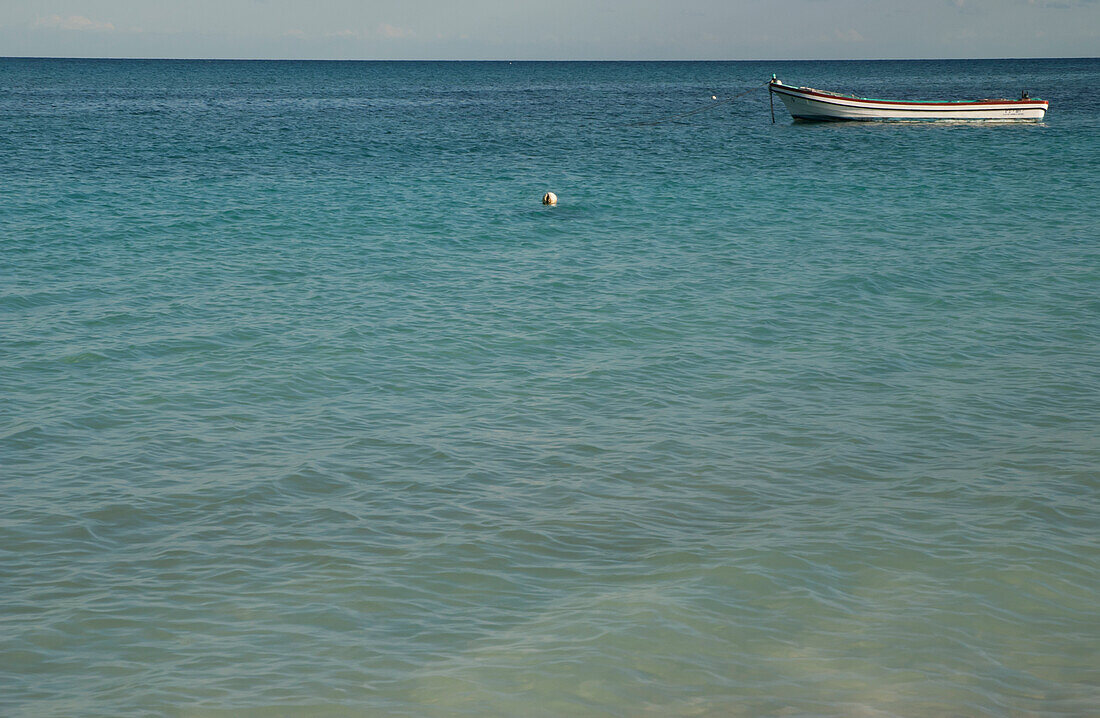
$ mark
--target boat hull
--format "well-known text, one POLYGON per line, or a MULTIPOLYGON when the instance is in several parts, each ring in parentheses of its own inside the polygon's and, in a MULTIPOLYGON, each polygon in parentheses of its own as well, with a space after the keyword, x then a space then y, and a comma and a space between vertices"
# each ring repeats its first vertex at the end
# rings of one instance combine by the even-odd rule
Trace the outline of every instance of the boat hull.
POLYGON ((893 101, 867 99, 834 94, 805 88, 796 88, 775 81, 768 87, 773 94, 778 95, 794 119, 820 121, 966 121, 1035 122, 1043 120, 1049 103, 1042 100, 986 100, 954 102, 893 101))

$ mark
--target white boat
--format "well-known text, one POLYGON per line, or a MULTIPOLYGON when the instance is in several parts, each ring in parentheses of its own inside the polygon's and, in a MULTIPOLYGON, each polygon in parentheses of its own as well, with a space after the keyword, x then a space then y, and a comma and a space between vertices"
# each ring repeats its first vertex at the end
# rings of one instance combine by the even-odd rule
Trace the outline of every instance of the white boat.
POLYGON ((919 101, 871 99, 818 90, 811 88, 786 86, 773 75, 768 91, 779 97, 795 120, 890 121, 925 121, 929 120, 968 121, 1042 121, 1049 104, 1046 100, 1029 97, 1025 92, 1020 99, 993 99, 953 101, 919 101))

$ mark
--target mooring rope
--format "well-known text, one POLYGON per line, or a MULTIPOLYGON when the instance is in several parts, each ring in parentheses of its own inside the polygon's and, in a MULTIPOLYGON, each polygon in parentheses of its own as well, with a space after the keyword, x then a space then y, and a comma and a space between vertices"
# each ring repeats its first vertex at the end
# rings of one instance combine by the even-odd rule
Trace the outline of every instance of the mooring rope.
POLYGON ((720 105, 732 102, 771 83, 770 79, 761 85, 755 86, 737 95, 713 102, 703 107, 686 112, 667 116, 649 121, 638 122, 621 125, 623 127, 650 126, 685 118, 711 110, 720 105))

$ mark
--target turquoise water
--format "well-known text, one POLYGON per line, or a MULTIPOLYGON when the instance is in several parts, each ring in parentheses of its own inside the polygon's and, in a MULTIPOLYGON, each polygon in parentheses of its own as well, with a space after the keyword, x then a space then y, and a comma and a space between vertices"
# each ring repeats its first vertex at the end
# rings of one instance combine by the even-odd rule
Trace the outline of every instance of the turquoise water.
POLYGON ((1 60, 0 85, 0 713, 11 716, 428 716, 1089 715, 1100 702, 1100 256, 1098 60, 838 63, 284 63, 1 60), (764 90, 677 123, 631 127, 749 89, 776 73, 786 82, 873 96, 932 98, 1039 95, 1052 103, 1040 125, 795 125, 778 102, 773 126, 764 90), (539 204, 545 190, 559 194, 559 207, 539 204))

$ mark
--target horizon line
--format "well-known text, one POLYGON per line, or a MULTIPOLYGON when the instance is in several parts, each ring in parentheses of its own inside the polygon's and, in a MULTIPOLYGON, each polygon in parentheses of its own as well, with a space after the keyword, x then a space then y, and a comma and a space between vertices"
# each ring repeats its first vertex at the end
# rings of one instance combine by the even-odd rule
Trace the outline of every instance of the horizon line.
POLYGON ((636 59, 519 59, 495 58, 491 59, 433 58, 290 58, 268 57, 260 58, 238 57, 165 57, 119 56, 0 55, 0 60, 26 59, 31 60, 126 60, 149 61, 246 62, 420 62, 545 63, 551 62, 568 63, 608 63, 715 62, 867 62, 1001 60, 1099 60, 1098 56, 1032 56, 934 57, 860 58, 764 58, 742 59, 692 59, 686 58, 636 59))

